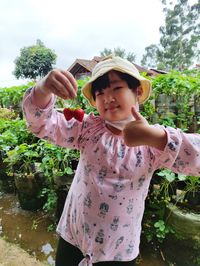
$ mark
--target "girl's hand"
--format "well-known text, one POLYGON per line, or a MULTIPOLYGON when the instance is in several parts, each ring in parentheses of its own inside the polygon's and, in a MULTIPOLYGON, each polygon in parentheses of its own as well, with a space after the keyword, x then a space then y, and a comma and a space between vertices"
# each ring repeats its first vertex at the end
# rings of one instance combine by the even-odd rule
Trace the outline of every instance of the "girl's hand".
POLYGON ((145 145, 151 146, 157 148, 163 151, 167 142, 167 137, 165 132, 163 129, 157 128, 150 126, 146 119, 137 111, 135 107, 132 107, 132 114, 135 120, 127 124, 122 133, 124 138, 125 144, 130 147, 145 145))
POLYGON ((77 85, 76 81, 73 76, 70 72, 56 69, 51 71, 45 76, 45 77, 38 82, 36 86, 36 90, 40 90, 40 91, 44 96, 48 96, 52 94, 52 93, 63 99, 71 99, 76 97, 77 89, 77 85))
POLYGON ((148 137, 149 133, 149 129, 150 127, 146 119, 136 110, 135 106, 133 106, 131 112, 132 110, 132 114, 135 120, 127 124, 122 132, 124 139, 126 145, 131 147, 143 145, 146 145, 146 141, 148 137))

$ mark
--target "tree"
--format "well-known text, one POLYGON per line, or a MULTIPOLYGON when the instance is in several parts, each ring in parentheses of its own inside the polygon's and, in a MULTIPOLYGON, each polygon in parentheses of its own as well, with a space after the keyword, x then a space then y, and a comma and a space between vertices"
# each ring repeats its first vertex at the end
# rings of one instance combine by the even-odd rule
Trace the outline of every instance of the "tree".
POLYGON ((141 63, 146 66, 155 67, 165 68, 167 70, 173 69, 182 70, 187 68, 191 66, 196 58, 198 58, 200 54, 199 50, 200 34, 200 24, 199 17, 200 1, 192 5, 188 4, 188 0, 177 0, 175 4, 169 0, 162 0, 163 6, 164 6, 163 11, 165 15, 165 26, 161 26, 159 29, 161 35, 160 39, 160 43, 157 45, 151 45, 145 48, 145 53, 143 56, 141 63), (154 56, 153 62, 152 60, 152 56, 154 56))
POLYGON ((103 56, 107 56, 111 54, 113 54, 122 58, 124 58, 131 62, 134 62, 136 57, 134 53, 131 52, 127 53, 126 53, 125 49, 118 47, 116 48, 114 48, 113 52, 111 49, 105 48, 104 49, 101 53, 100 51, 100 55, 103 56))
POLYGON ((44 46, 44 44, 40 41, 42 40, 37 40, 35 45, 27 47, 25 47, 20 50, 20 56, 16 58, 14 62, 15 64, 15 68, 13 73, 14 75, 17 79, 22 78, 27 78, 34 79, 40 78, 46 75, 53 67, 54 63, 55 65, 57 56, 56 55, 52 50, 44 46))
POLYGON ((142 65, 151 66, 152 68, 156 68, 158 64, 159 63, 157 58, 158 58, 159 47, 157 45, 153 44, 145 48, 145 54, 144 54, 142 59, 141 62, 142 65))

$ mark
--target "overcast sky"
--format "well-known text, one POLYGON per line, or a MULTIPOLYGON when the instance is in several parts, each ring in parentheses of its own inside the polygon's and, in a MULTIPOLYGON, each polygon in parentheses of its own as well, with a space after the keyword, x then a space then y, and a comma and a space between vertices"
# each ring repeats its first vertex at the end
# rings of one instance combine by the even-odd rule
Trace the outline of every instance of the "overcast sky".
POLYGON ((104 48, 112 49, 118 47, 125 49, 128 52, 133 52, 136 56, 136 61, 139 65, 146 46, 159 43, 159 27, 164 24, 164 16, 162 12, 162 7, 161 0, 100 0, 102 1, 89 0, 0 0, 0 87, 7 87, 27 83, 22 81, 16 81, 12 73, 14 69, 14 61, 16 57, 20 55, 20 49, 24 47, 34 45, 37 39, 41 40, 45 46, 53 50, 57 56, 57 60, 56 67, 66 69, 78 58, 85 59, 91 59, 95 56, 98 56, 104 48))

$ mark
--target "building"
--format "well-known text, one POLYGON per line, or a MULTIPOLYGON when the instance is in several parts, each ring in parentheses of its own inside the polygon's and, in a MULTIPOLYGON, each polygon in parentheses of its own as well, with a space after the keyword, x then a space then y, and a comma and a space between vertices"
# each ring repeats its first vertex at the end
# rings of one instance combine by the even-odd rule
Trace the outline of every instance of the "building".
MULTIPOLYGON (((91 76, 92 71, 96 64, 101 61, 104 57, 94 56, 92 60, 80 59, 76 59, 74 63, 68 68, 68 70, 77 80, 82 79, 86 77, 91 76)), ((143 72, 145 72, 150 76, 158 75, 159 73, 159 72, 153 69, 151 69, 149 70, 134 63, 135 67, 137 68, 140 73, 143 72)))

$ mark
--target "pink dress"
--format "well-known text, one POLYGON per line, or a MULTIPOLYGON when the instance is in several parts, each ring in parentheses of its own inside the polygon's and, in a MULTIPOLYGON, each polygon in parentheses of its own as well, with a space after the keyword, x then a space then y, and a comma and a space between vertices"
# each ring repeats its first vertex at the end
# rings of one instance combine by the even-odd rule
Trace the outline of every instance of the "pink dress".
POLYGON ((122 137, 113 134, 105 127, 105 121, 100 117, 92 115, 85 115, 83 122, 79 122, 73 119, 67 123, 62 113, 57 112, 54 108, 54 97, 45 109, 39 109, 34 103, 34 90, 30 90, 25 94, 23 105, 24 112, 29 128, 37 137, 45 139, 59 146, 80 150, 80 160, 70 189, 65 204, 62 216, 57 227, 58 234, 64 239, 81 250, 85 257, 79 265, 92 265, 92 263, 103 261, 130 261, 138 257, 141 231, 141 223, 144 211, 145 199, 147 195, 150 181, 155 170, 159 168, 164 167, 171 169, 175 172, 191 175, 200 175, 200 134, 185 134, 180 129, 164 128, 167 132, 168 142, 163 151, 147 146, 142 146, 131 148, 125 145, 122 137))

